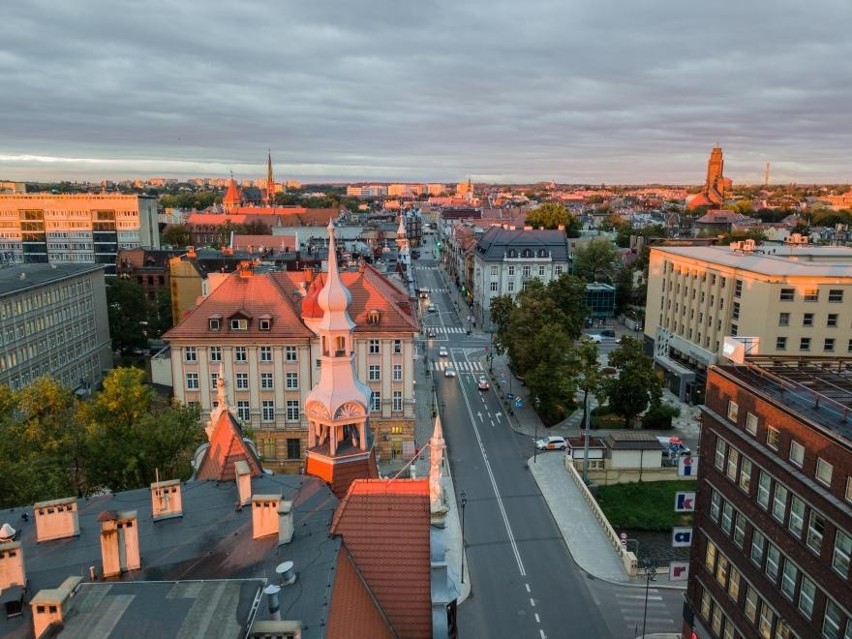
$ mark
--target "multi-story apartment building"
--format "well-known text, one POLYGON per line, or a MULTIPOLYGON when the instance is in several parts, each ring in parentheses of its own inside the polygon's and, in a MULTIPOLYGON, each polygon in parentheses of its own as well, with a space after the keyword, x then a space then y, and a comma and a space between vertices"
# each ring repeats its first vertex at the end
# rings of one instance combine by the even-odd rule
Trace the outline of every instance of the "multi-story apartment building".
POLYGON ((42 375, 50 374, 66 386, 85 393, 99 384, 105 372, 112 368, 112 355, 107 314, 106 292, 103 267, 92 265, 70 265, 26 264, 0 268, 0 383, 16 390, 26 386, 42 375))
POLYGON ((701 457, 693 531, 689 581, 684 612, 683 637, 728 639, 849 639, 852 635, 852 584, 849 577, 852 537, 852 358, 758 356, 738 365, 713 366, 709 371, 700 442, 701 457))
POLYGON ((492 298, 502 295, 514 295, 523 290, 529 280, 537 279, 546 284, 569 271, 569 257, 568 242, 564 229, 551 230, 511 229, 494 226, 486 231, 479 240, 473 252, 473 286, 472 297, 474 316, 485 330, 491 330, 490 305, 492 298))
POLYGON ((115 274, 117 254, 119 250, 141 247, 156 248, 160 246, 156 198, 138 195, 102 194, 76 194, 64 195, 37 193, 26 194, 0 195, 0 262, 10 263, 103 264, 107 275, 115 274))
POLYGON ((651 246, 644 331, 647 344, 652 345, 656 364, 665 371, 667 384, 679 397, 700 402, 708 367, 718 361, 725 347, 725 337, 759 338, 759 353, 766 354, 834 355, 852 352, 852 249, 841 247, 787 246, 746 251, 714 246, 651 246))
MULTIPOLYGON (((171 373, 174 396, 185 403, 198 403, 205 419, 216 405, 218 376, 223 375, 228 384, 228 400, 246 427, 252 430, 265 466, 279 471, 294 472, 301 470, 307 445, 308 419, 304 412, 306 396, 319 381, 322 346, 312 326, 323 317, 317 298, 326 276, 311 271, 254 273, 250 264, 225 277, 176 327, 163 335, 171 347, 171 373)), ((348 312, 355 323, 354 343, 357 378, 364 380, 372 391, 370 425, 376 437, 376 449, 385 459, 402 456, 404 445, 414 446, 414 371, 416 351, 413 336, 420 330, 410 298, 370 265, 364 265, 357 271, 342 272, 339 276, 353 298, 348 312)))

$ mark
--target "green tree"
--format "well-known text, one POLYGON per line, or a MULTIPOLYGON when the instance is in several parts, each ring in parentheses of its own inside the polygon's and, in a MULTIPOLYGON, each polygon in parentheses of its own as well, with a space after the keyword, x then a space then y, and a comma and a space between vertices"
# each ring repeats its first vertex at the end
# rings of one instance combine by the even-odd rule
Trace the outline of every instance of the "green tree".
POLYGON ((148 305, 142 287, 133 280, 117 277, 108 279, 107 287, 108 320, 114 349, 124 352, 129 352, 136 348, 144 348, 147 344, 147 338, 144 332, 144 322, 148 321, 148 305))
POLYGON ((577 383, 578 389, 583 391, 583 425, 587 422, 588 399, 590 395, 603 400, 605 389, 605 377, 598 361, 598 347, 593 341, 583 341, 572 353, 572 360, 571 364, 577 383))
POLYGON ((241 225, 241 233, 249 235, 272 235, 272 231, 271 227, 260 220, 254 220, 241 225))
POLYGON ((594 238, 584 247, 576 247, 573 263, 574 274, 590 282, 611 282, 620 260, 615 247, 610 240, 603 238, 594 238))
POLYGON ((526 219, 526 224, 535 227, 541 227, 547 229, 556 229, 560 226, 567 227, 571 215, 563 205, 556 203, 548 202, 529 212, 526 219))
POLYGON ((609 364, 618 370, 618 375, 607 380, 604 386, 610 408, 617 414, 623 416, 628 427, 650 405, 658 405, 662 394, 662 383, 653 366, 653 359, 644 353, 641 343, 636 339, 624 337, 618 348, 609 355, 609 364))
POLYGON ((172 319, 171 294, 168 288, 158 289, 155 301, 149 305, 148 312, 148 328, 147 333, 148 337, 158 337, 171 328, 173 324, 172 319))
POLYGON ((177 247, 185 247, 191 244, 191 235, 189 226, 185 224, 181 224, 177 225, 170 225, 164 232, 162 238, 163 243, 169 245, 177 247))
POLYGON ((621 266, 617 271, 615 277, 615 291, 616 313, 620 314, 629 306, 634 303, 634 269, 626 266, 621 266))
POLYGON ((569 274, 564 274, 549 283, 546 290, 547 295, 554 301, 564 317, 564 329, 569 338, 575 340, 580 337, 585 321, 589 314, 589 309, 586 305, 586 282, 577 277, 569 274))
POLYGON ((562 324, 555 322, 549 322, 542 325, 527 344, 530 366, 524 374, 525 383, 529 390, 530 396, 536 403, 536 409, 546 424, 554 423, 564 418, 568 409, 567 403, 573 398, 576 387, 576 383, 567 353, 571 351, 572 343, 565 333, 562 324))
POLYGON ((491 320, 495 328, 492 343, 496 354, 502 355, 508 348, 510 340, 510 325, 511 313, 515 306, 515 302, 511 295, 503 295, 492 298, 490 305, 490 314, 491 320))

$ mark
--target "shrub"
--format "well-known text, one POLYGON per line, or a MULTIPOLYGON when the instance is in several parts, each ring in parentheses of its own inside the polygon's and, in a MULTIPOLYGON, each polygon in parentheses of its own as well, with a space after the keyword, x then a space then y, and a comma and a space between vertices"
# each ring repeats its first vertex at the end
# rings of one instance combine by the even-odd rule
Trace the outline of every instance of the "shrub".
POLYGON ((663 430, 672 428, 672 419, 681 415, 680 407, 664 403, 660 403, 652 406, 642 417, 642 428, 652 430, 663 430))

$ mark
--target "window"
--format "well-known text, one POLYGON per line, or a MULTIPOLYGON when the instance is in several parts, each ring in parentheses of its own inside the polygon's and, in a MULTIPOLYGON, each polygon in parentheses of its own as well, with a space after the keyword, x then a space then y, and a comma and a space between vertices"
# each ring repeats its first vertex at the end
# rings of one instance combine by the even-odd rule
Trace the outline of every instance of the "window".
POLYGON ((714 463, 717 469, 722 470, 724 467, 726 453, 727 447, 727 443, 723 440, 717 438, 716 444, 715 451, 714 463))
POLYGON ((285 382, 286 389, 291 390, 299 388, 298 373, 294 372, 287 372, 285 376, 285 382))
POLYGON ((780 562, 780 551, 777 546, 770 543, 769 542, 766 553, 766 561, 764 571, 771 581, 775 584, 778 575, 780 562))
POLYGON ((248 373, 236 373, 235 380, 236 378, 236 383, 235 388, 238 390, 247 390, 249 387, 249 382, 248 373))
POLYGON ((403 372, 401 364, 393 364, 393 381, 402 381, 403 377, 403 372))
POLYGON ((831 485, 833 470, 833 465, 821 458, 818 458, 815 471, 815 478, 821 483, 827 486, 831 485))
POLYGON ((758 629, 760 634, 763 639, 770 639, 772 635, 772 631, 775 624, 775 613, 764 601, 761 605, 759 621, 758 622, 758 629))
POLYGON ((250 414, 249 401, 241 400, 237 402, 237 417, 244 422, 249 422, 250 418, 250 414))
POLYGON ((756 622, 758 602, 758 594, 751 586, 747 586, 746 591, 744 610, 745 614, 752 622, 756 622))
POLYGON ((296 438, 287 438, 287 458, 292 460, 301 459, 301 443, 300 439, 296 438))
POLYGON ((259 331, 269 331, 271 328, 271 320, 268 318, 259 319, 259 331))
POLYGON ((209 349, 210 361, 222 361, 222 352, 221 347, 217 346, 211 346, 209 349))
POLYGON ((740 488, 747 493, 750 491, 750 482, 752 471, 752 463, 750 459, 743 457, 741 461, 740 468, 739 479, 738 483, 740 488))
POLYGON ((742 513, 737 512, 735 517, 734 526, 734 534, 733 536, 735 544, 740 548, 744 547, 746 520, 742 513))
POLYGON ((396 340, 393 340, 393 353, 396 354, 401 354, 402 352, 402 340, 398 339, 394 339, 396 340))
POLYGON ((814 314, 812 313, 804 313, 803 316, 803 326, 813 326, 814 320, 814 314))
POLYGON ((272 348, 269 346, 260 346, 260 362, 272 362, 272 348))
POLYGON ((782 573, 781 584, 781 590, 788 600, 793 601, 798 574, 798 570, 794 564, 789 559, 785 559, 782 573))
POLYGON ((221 324, 220 318, 209 318, 208 322, 208 326, 210 331, 219 331, 221 324))
POLYGON ((718 558, 715 575, 716 579, 724 590, 727 586, 727 584, 729 565, 729 561, 725 556, 720 554, 718 558))
POLYGON ((559 278, 561 276, 562 272, 562 266, 560 265, 555 265, 553 270, 555 278, 559 278))
POLYGON ((780 437, 780 432, 778 429, 771 427, 767 427, 766 441, 767 445, 774 450, 778 450, 780 437))
POLYGON ((814 582, 808 577, 803 575, 800 587, 797 606, 799 610, 806 618, 811 619, 812 617, 813 608, 816 589, 814 582))
POLYGON ((824 618, 822 626, 822 636, 826 639, 840 639, 840 627, 842 616, 840 607, 832 600, 827 598, 826 602, 824 618))
POLYGON ((701 616, 709 621, 712 607, 712 601, 709 593, 706 589, 702 594, 701 609, 701 616))
POLYGON ((490 268, 490 272, 491 276, 495 276, 495 278, 498 274, 498 266, 493 264, 490 268))
POLYGON ((274 388, 273 379, 273 373, 269 372, 262 372, 260 375, 260 385, 262 390, 270 390, 274 388))
POLYGON ((785 486, 776 482, 773 499, 772 514, 775 519, 783 523, 785 519, 786 509, 786 504, 789 491, 785 486))
POLYGON ((733 506, 727 501, 723 503, 721 520, 720 525, 721 529, 725 532, 726 535, 730 536, 732 531, 733 517, 733 506))
POLYGON ((804 302, 817 302, 819 297, 818 293, 818 289, 805 289, 804 294, 804 302))
POLYGON ((841 530, 837 530, 835 536, 835 541, 832 560, 832 568, 844 579, 848 577, 850 564, 850 556, 852 553, 852 538, 841 530))
POLYGON ((184 347, 184 357, 186 362, 197 362, 197 355, 196 346, 184 347))
POLYGON ((380 365, 368 365, 368 381, 380 381, 380 365))
POLYGON ((527 278, 530 276, 531 272, 531 267, 528 265, 524 265, 522 268, 522 277, 527 278))
POLYGON ((783 312, 779 314, 779 321, 778 325, 784 327, 789 326, 790 314, 789 312, 783 312))
POLYGON ((247 354, 246 347, 242 346, 236 346, 234 349, 234 360, 237 362, 247 362, 247 354))
POLYGON ((740 573, 736 568, 732 566, 730 570, 728 586, 728 593, 736 603, 738 596, 740 586, 740 573))
POLYGON ((739 452, 735 449, 731 448, 729 452, 727 461, 726 474, 731 481, 736 481, 737 477, 738 464, 739 460, 739 452))
POLYGON ((512 281, 509 281, 507 284, 507 292, 511 293, 514 292, 514 284, 516 284, 512 281))
POLYGON ((805 504, 803 500, 794 494, 791 498, 790 507, 790 512, 788 524, 788 527, 795 537, 801 538, 804 527, 805 504))
POLYGON ((491 282, 490 283, 490 291, 492 292, 496 292, 500 289, 498 289, 499 284, 497 281, 493 281, 491 282))
POLYGON ((370 339, 368 343, 368 350, 369 354, 380 354, 380 341, 375 339, 370 339))
POLYGON ((825 526, 825 519, 822 514, 815 510, 811 510, 808 524, 808 528, 806 542, 808 547, 817 554, 820 554, 821 548, 825 526))
POLYGON ((381 411, 381 397, 380 393, 374 391, 371 396, 371 411, 381 411))
POLYGON ((736 279, 735 281, 734 296, 737 297, 741 297, 742 293, 743 284, 742 280, 736 279))
POLYGON ((544 277, 546 273, 546 267, 542 265, 540 265, 539 268, 539 275, 540 277, 544 277))
POLYGON ((804 446, 800 443, 795 440, 791 441, 789 457, 790 462, 797 466, 797 467, 801 468, 803 463, 804 457, 804 446))
POLYGON ((786 350, 787 346, 787 337, 783 336, 778 336, 780 337, 776 337, 776 350, 782 351, 786 350))
POLYGON ((211 387, 212 389, 216 389, 218 385, 219 372, 214 372, 210 374, 210 379, 211 387))
POLYGON ((234 331, 246 331, 248 327, 248 323, 247 319, 241 318, 232 318, 229 323, 230 329, 234 331))
POLYGON ((286 420, 289 422, 299 422, 300 404, 299 400, 287 400, 286 405, 286 420))
POLYGON ((750 555, 752 562, 759 567, 762 565, 764 551, 765 537, 761 532, 755 529, 752 535, 752 543, 750 555))
POLYGON ((403 400, 402 391, 393 391, 392 399, 393 403, 392 409, 394 412, 398 412, 402 411, 403 407, 403 400))
POLYGON ((828 296, 828 301, 834 303, 839 303, 843 301, 843 289, 829 289, 828 296))
POLYGON ((800 339, 800 345, 799 349, 802 351, 808 351, 810 350, 811 338, 807 337, 803 337, 801 338, 800 339))
POLYGON ((710 517, 714 522, 718 522, 719 515, 721 507, 721 495, 714 490, 711 496, 711 502, 710 517))
POLYGON ((261 418, 263 422, 269 423, 274 421, 275 410, 274 401, 270 400, 262 400, 262 409, 261 418))
POLYGON ((732 422, 736 423, 738 414, 738 406, 734 401, 729 400, 727 410, 727 418, 732 422))
POLYGON ((705 555, 705 566, 710 573, 714 572, 716 560, 717 556, 717 547, 712 542, 708 540, 705 555))
POLYGON ((285 360, 289 362, 293 362, 297 361, 297 348, 294 346, 285 346, 285 360))
POLYGON ((197 373, 186 373, 186 390, 199 390, 199 381, 197 373))
POLYGON ((827 315, 826 326, 829 327, 837 327, 838 323, 838 314, 835 313, 827 315))
POLYGON ((733 303, 732 314, 732 319, 737 321, 740 317, 740 304, 739 302, 735 302, 733 303))
POLYGON ((847 502, 852 502, 852 476, 847 478, 846 487, 845 498, 847 502))
POLYGON ((753 436, 757 434, 758 420, 757 416, 748 411, 746 419, 745 428, 746 432, 753 436))
POLYGON ((794 301, 794 289, 788 288, 782 288, 780 291, 780 301, 794 301))

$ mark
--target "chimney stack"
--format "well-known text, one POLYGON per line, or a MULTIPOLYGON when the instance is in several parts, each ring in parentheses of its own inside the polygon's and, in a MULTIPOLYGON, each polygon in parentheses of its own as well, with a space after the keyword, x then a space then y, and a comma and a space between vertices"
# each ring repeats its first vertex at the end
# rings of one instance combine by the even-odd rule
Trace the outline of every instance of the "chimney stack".
POLYGON ((152 500, 152 510, 153 520, 157 521, 170 518, 181 517, 182 513, 181 485, 179 479, 151 483, 150 487, 152 500))
POLYGON ((34 634, 35 639, 40 639, 55 624, 62 624, 64 613, 67 613, 66 604, 74 591, 82 581, 82 577, 68 577, 58 588, 41 590, 34 596, 30 602, 32 614, 34 634))
POLYGON ((278 507, 278 528, 279 540, 278 545, 282 545, 290 543, 294 535, 294 529, 292 509, 293 505, 293 501, 281 501, 278 507))
POLYGON ((71 497, 35 503, 33 509, 35 518, 36 540, 39 543, 46 541, 71 537, 80 535, 79 522, 76 498, 71 497))
POLYGON ((23 550, 20 542, 15 541, 11 541, 6 543, 0 544, 0 592, 12 586, 17 585, 22 587, 26 586, 26 574, 24 562, 23 550))
POLYGON ((240 507, 248 505, 251 500, 251 475, 249 467, 245 460, 239 460, 234 463, 235 473, 235 477, 239 496, 238 503, 240 507))
POLYGON ((140 569, 141 565, 136 511, 117 512, 109 510, 101 513, 97 520, 101 523, 100 539, 104 578, 118 576, 123 572, 140 569))
POLYGON ((258 539, 270 535, 279 535, 279 519, 278 510, 281 499, 281 495, 268 495, 255 495, 251 497, 252 511, 252 527, 253 539, 258 539))

